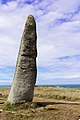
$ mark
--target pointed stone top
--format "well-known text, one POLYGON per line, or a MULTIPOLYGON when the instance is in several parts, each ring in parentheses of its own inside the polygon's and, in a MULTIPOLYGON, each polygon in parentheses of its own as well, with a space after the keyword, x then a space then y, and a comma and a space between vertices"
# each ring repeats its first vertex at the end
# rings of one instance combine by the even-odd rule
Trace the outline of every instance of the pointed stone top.
POLYGON ((27 18, 27 24, 34 24, 35 22, 34 16, 33 15, 29 15, 27 18))
POLYGON ((30 19, 34 19, 34 16, 30 14, 28 17, 30 19))

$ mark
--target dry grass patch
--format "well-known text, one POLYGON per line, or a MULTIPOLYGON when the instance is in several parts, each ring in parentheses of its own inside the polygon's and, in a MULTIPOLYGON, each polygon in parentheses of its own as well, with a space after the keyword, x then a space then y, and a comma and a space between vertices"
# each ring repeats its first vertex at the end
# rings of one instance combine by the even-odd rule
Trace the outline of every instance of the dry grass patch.
POLYGON ((63 100, 76 101, 80 101, 80 89, 75 89, 63 88, 53 87, 49 87, 43 86, 45 87, 35 87, 35 96, 38 97, 42 97, 54 99, 63 100))
POLYGON ((80 118, 80 104, 78 103, 76 104, 72 102, 69 103, 69 101, 80 101, 80 89, 71 89, 65 88, 49 87, 35 87, 34 102, 19 104, 12 105, 9 103, 3 103, 6 102, 8 94, 10 89, 8 88, 2 88, 0 90, 0 94, 1 92, 2 96, 0 96, 0 102, 4 102, 1 104, 0 105, 0 120, 79 120, 80 118))

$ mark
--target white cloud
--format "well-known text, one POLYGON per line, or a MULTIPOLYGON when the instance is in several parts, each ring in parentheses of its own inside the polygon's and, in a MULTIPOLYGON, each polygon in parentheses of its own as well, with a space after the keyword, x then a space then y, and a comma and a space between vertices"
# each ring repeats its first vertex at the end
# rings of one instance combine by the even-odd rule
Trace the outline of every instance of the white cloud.
MULTIPOLYGON (((80 53, 80 32, 79 30, 80 26, 80 22, 78 14, 73 16, 73 18, 66 22, 64 21, 62 21, 66 13, 70 13, 71 15, 76 12, 77 7, 79 4, 79 0, 71 1, 60 0, 54 1, 56 0, 52 1, 51 0, 47 1, 45 0, 41 2, 36 0, 36 1, 31 4, 24 4, 25 0, 18 1, 8 2, 7 5, 0 5, 0 54, 1 58, 0 61, 0 65, 8 65, 12 66, 15 65, 16 60, 20 42, 26 18, 29 14, 33 14, 35 16, 37 23, 38 43, 38 59, 37 57, 38 62, 38 66, 42 68, 42 69, 46 68, 47 70, 49 67, 50 71, 46 72, 40 72, 38 73, 40 78, 44 79, 43 80, 48 78, 49 79, 57 78, 61 77, 66 78, 79 77, 80 72, 79 71, 80 64, 74 60, 72 59, 67 62, 58 60, 59 57, 68 56, 72 56, 80 53), (57 21, 57 19, 60 23, 59 25, 56 21, 57 21), (73 71, 73 67, 75 67, 75 71, 73 71), (65 68, 67 67, 70 67, 70 69, 65 68), (56 70, 57 67, 57 72, 56 70), (19 3, 20 1, 20 5, 19 3), (78 29, 78 33, 77 31, 78 29)), ((66 19, 67 19, 71 16, 67 14, 66 19)))
MULTIPOLYGON (((55 4, 55 10, 56 8, 58 12, 63 13, 71 13, 76 10, 76 6, 80 4, 80 1, 78 0, 73 0, 75 1, 71 0, 69 2, 69 0, 65 2, 65 0, 57 0, 57 2, 55 4)), ((52 3, 52 5, 53 5, 53 4, 52 3)))
MULTIPOLYGON (((5 10, 1 9, 0 14, 1 12, 0 17, 0 48, 1 52, 0 50, 1 55, 0 64, 3 65, 3 64, 8 65, 8 64, 10 65, 14 65, 15 63, 15 59, 16 61, 17 54, 19 47, 22 34, 24 25, 26 20, 27 15, 31 13, 32 13, 34 12, 30 12, 34 10, 33 7, 34 6, 28 5, 30 6, 26 5, 25 7, 21 8, 20 7, 18 8, 14 11, 12 11, 12 8, 13 2, 8 2, 9 6, 8 7, 7 5, 5 10), (6 11, 7 9, 7 13, 6 11)), ((15 1, 14 3, 16 3, 15 1)), ((4 8, 4 5, 3 6, 4 8)))
POLYGON ((11 85, 12 83, 12 81, 10 80, 0 80, 0 85, 11 85))

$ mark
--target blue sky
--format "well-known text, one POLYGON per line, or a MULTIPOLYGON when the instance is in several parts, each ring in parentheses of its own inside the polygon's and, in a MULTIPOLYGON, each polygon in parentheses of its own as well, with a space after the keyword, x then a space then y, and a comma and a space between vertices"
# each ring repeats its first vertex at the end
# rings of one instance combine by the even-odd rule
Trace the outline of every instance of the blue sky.
POLYGON ((38 41, 37 39, 38 45, 38 52, 37 63, 38 71, 37 80, 37 84, 59 84, 63 83, 67 84, 72 83, 79 83, 80 85, 80 0, 66 0, 68 1, 62 0, 0 0, 0 84, 11 84, 13 79, 16 62, 18 52, 21 38, 27 16, 30 14, 34 15, 37 25, 37 31, 38 41))

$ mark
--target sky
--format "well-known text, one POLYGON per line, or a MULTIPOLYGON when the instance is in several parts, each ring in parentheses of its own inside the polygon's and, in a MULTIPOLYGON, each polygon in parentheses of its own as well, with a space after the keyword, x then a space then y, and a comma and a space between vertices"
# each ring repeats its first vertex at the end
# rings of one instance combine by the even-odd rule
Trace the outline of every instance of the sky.
POLYGON ((37 47, 38 51, 37 64, 37 80, 36 84, 40 85, 69 84, 80 84, 80 0, 30 0, 0 0, 0 85, 9 84, 11 84, 13 79, 15 69, 16 61, 19 49, 21 39, 25 23, 28 15, 31 14, 35 17, 36 22, 37 26, 37 47))

